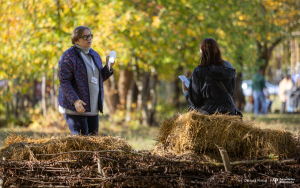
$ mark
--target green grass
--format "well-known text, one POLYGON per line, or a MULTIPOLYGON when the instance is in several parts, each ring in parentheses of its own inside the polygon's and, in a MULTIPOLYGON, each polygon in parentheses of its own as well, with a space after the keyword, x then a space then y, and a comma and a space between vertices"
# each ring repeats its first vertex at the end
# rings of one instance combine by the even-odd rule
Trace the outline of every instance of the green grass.
POLYGON ((282 129, 292 132, 299 132, 300 130, 300 115, 298 114, 268 114, 264 116, 260 116, 254 117, 254 114, 244 113, 244 118, 247 120, 251 120, 256 122, 256 125, 260 126, 262 128, 282 129))
POLYGON ((119 136, 126 139, 132 147, 133 149, 142 150, 149 150, 153 149, 156 142, 155 139, 158 133, 158 127, 146 127, 140 126, 137 128, 133 129, 129 127, 109 127, 109 128, 105 125, 99 125, 99 132, 113 136, 119 136))
MULTIPOLYGON (((113 136, 119 136, 126 139, 132 147, 133 149, 142 150, 149 150, 153 149, 156 142, 155 139, 158 133, 158 127, 145 127, 140 125, 133 127, 124 127, 120 126, 112 125, 107 121, 103 123, 100 118, 99 131, 101 133, 113 136)), ((41 126, 41 127, 26 128, 22 127, 2 128, 0 130, 0 148, 4 147, 4 139, 12 133, 19 134, 37 139, 42 137, 49 138, 56 136, 61 136, 72 135, 67 127, 65 127, 62 129, 57 129, 54 127, 46 128, 41 126)))

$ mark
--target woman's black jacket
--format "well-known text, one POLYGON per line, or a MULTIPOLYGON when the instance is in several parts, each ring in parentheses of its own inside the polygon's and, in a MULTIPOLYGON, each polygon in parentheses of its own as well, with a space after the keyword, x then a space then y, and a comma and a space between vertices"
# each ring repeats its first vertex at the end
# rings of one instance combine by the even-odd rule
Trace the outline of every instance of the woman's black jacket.
POLYGON ((207 66, 200 66, 194 69, 186 98, 189 102, 189 103, 197 108, 205 111, 209 114, 213 114, 217 111, 220 113, 226 113, 235 114, 235 106, 232 100, 228 94, 229 93, 232 97, 234 93, 235 87, 235 76, 236 72, 235 69, 223 66, 213 65, 207 66), (222 86, 221 81, 225 87, 222 86))

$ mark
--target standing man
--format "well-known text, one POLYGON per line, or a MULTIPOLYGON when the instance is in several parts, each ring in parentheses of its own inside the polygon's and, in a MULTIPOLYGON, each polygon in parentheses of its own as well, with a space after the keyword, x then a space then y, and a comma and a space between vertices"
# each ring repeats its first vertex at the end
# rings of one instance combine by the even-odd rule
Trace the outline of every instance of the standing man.
POLYGON ((99 54, 91 48, 93 36, 91 29, 85 26, 80 26, 75 28, 71 36, 71 39, 73 46, 64 52, 59 61, 59 78, 60 82, 58 99, 59 105, 59 111, 63 113, 69 128, 73 135, 97 135, 99 127, 99 112, 103 114, 103 109, 104 91, 103 82, 109 78, 113 73, 112 67, 114 64, 113 62, 109 70, 108 66, 108 57, 106 60, 106 65, 102 67, 102 60, 99 54))
POLYGON ((265 83, 265 79, 263 75, 263 71, 262 68, 260 68, 256 75, 253 77, 252 82, 252 88, 254 104, 254 114, 256 117, 259 113, 259 105, 261 102, 261 113, 265 115, 266 113, 267 115, 266 98, 267 96, 268 98, 268 92, 267 94, 265 83), (264 91, 265 90, 266 95, 265 97, 264 91))

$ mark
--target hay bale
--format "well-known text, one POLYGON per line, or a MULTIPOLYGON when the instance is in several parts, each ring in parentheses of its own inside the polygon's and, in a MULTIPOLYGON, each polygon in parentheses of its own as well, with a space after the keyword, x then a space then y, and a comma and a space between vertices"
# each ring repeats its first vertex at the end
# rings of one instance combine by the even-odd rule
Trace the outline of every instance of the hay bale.
MULTIPOLYGON (((118 150, 118 148, 122 148, 127 150, 131 150, 131 147, 124 139, 110 136, 89 136, 91 137, 83 136, 77 136, 79 135, 53 138, 48 138, 34 139, 19 135, 13 134, 6 138, 4 148, 0 150, 0 158, 5 157, 6 159, 19 160, 31 160, 50 159, 54 157, 50 156, 36 156, 36 154, 52 154, 66 152, 81 150, 89 151, 110 150, 118 150)), ((67 154, 63 156, 59 156, 60 159, 67 158, 67 154)), ((81 153, 76 154, 71 154, 81 156, 86 155, 81 153)))
POLYGON ((176 154, 191 153, 201 155, 206 154, 209 156, 219 155, 218 146, 226 149, 230 157, 236 159, 242 159, 252 157, 268 156, 270 154, 289 156, 295 154, 296 150, 296 145, 292 133, 282 130, 261 129, 255 126, 253 121, 244 121, 236 116, 230 116, 222 114, 204 115, 195 111, 184 114, 177 114, 170 118, 169 118, 162 122, 157 139, 157 143, 154 150, 156 153, 165 152, 176 154))

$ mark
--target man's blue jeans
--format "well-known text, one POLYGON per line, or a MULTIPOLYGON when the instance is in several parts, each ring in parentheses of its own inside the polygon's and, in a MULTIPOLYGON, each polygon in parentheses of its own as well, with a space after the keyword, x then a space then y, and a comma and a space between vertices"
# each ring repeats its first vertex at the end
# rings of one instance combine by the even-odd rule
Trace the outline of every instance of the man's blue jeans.
POLYGON ((254 108, 254 115, 257 116, 259 112, 259 103, 263 104, 262 105, 262 114, 267 114, 266 101, 265 96, 263 91, 253 91, 254 108))
POLYGON ((66 121, 70 130, 73 135, 96 135, 98 134, 99 122, 99 115, 93 116, 86 116, 70 115, 64 114, 66 121))

